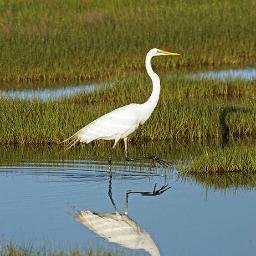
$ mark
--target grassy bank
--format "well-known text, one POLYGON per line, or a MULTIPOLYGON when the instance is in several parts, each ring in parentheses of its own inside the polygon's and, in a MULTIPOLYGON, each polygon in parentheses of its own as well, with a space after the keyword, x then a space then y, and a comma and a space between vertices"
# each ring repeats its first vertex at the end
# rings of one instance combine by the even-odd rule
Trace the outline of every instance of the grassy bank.
MULTIPOLYGON (((197 81, 176 77, 169 79, 163 79, 160 101, 151 118, 131 136, 132 142, 156 140, 162 140, 169 141, 174 140, 193 141, 222 140, 228 133, 230 137, 240 138, 246 136, 256 137, 256 107, 255 100, 256 92, 255 81, 233 81, 219 82, 209 81, 197 81)), ((144 102, 150 94, 151 88, 151 83, 145 75, 139 78, 129 78, 121 80, 116 86, 89 94, 84 94, 63 100, 42 102, 37 101, 1 100, 0 109, 0 143, 5 144, 46 144, 57 143, 68 137, 85 125, 99 116, 117 107, 133 102, 144 102)))
POLYGON ((189 171, 193 173, 212 173, 243 172, 255 174, 256 172, 256 145, 247 146, 249 145, 240 145, 235 147, 229 147, 222 149, 221 148, 213 150, 209 149, 204 151, 201 155, 193 159, 189 168, 189 171))
POLYGON ((159 61, 159 68, 167 70, 173 67, 186 66, 193 67, 231 65, 235 66, 255 63, 256 57, 255 49, 256 19, 256 4, 254 0, 234 1, 230 0, 220 1, 185 1, 151 1, 147 2, 140 0, 125 1, 121 0, 96 0, 81 1, 73 0, 66 1, 52 0, 43 1, 13 0, 5 0, 0 3, 0 81, 55 80, 80 80, 96 78, 108 78, 135 70, 140 70, 144 68, 144 57, 147 50, 153 47, 157 47, 182 53, 181 58, 171 58, 159 61))

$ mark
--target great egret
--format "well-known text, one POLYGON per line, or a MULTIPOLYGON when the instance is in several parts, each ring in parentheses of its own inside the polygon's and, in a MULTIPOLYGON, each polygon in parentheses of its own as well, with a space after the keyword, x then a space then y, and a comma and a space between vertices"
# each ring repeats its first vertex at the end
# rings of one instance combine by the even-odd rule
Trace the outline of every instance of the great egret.
MULTIPOLYGON (((145 63, 147 72, 152 81, 153 89, 150 97, 145 103, 141 104, 136 104, 134 103, 120 107, 98 118, 81 129, 63 142, 68 142, 66 149, 68 149, 75 145, 78 142, 89 143, 95 140, 114 140, 114 149, 120 139, 124 139, 125 151, 125 156, 127 160, 132 160, 128 158, 127 146, 128 142, 128 136, 136 130, 140 124, 143 125, 150 116, 158 103, 160 91, 160 79, 158 75, 153 71, 151 64, 151 60, 154 56, 169 55, 181 55, 179 54, 161 50, 156 48, 153 48, 147 52, 145 63)), ((160 160, 158 159, 152 159, 155 160, 160 160)))

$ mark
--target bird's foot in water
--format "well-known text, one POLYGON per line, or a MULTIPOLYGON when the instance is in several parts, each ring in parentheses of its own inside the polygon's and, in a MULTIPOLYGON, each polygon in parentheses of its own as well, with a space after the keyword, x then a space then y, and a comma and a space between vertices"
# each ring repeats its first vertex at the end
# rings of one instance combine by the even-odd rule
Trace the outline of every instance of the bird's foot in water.
POLYGON ((125 158, 126 161, 146 160, 151 160, 154 167, 155 165, 156 167, 156 163, 157 163, 163 167, 167 167, 165 168, 169 167, 169 163, 163 160, 158 157, 154 156, 149 156, 134 158, 129 158, 127 155, 125 158))
POLYGON ((148 159, 152 160, 153 167, 154 166, 156 166, 156 162, 157 163, 163 167, 167 167, 165 168, 169 167, 169 163, 163 160, 156 156, 149 156, 148 159))
POLYGON ((135 161, 140 159, 135 158, 131 158, 127 156, 125 156, 125 161, 135 161))

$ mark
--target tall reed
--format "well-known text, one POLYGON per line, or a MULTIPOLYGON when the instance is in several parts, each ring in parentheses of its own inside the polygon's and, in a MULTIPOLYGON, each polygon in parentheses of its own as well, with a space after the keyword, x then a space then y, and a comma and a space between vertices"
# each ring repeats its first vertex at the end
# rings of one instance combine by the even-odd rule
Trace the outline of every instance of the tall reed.
MULTIPOLYGON (((198 81, 177 77, 163 79, 159 104, 149 120, 132 135, 132 141, 164 140, 168 141, 172 140, 197 141, 218 140, 222 139, 226 124, 229 130, 229 136, 237 138, 247 136, 256 137, 256 107, 255 103, 256 89, 254 81, 226 81, 222 82, 210 81, 198 81)), ((36 144, 56 143, 71 135, 79 129, 100 116, 120 106, 134 102, 142 103, 149 97, 151 90, 151 83, 147 77, 128 78, 124 79, 112 87, 97 91, 91 94, 83 94, 73 97, 60 100, 43 102, 39 101, 6 100, 0 99, 0 143, 36 144)))

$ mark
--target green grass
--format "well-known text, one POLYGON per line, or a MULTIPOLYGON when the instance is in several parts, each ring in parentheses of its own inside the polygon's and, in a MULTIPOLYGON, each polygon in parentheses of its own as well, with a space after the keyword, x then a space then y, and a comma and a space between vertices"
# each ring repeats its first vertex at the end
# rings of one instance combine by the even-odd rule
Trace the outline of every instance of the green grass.
POLYGON ((68 81, 101 79, 118 80, 118 84, 112 88, 93 93, 89 95, 84 94, 68 99, 53 102, 25 101, 0 99, 0 144, 50 144, 59 142, 99 116, 119 106, 133 102, 144 102, 151 92, 151 83, 145 74, 144 61, 146 51, 153 46, 183 53, 181 57, 173 58, 160 58, 153 61, 162 79, 162 90, 159 104, 149 121, 131 137, 133 142, 159 140, 173 140, 194 141, 219 140, 223 135, 221 116, 226 113, 225 119, 230 129, 231 137, 251 136, 256 138, 255 108, 256 82, 234 81, 219 82, 209 81, 192 81, 176 74, 180 65, 196 69, 203 66, 216 66, 230 65, 239 66, 255 62, 255 33, 256 28, 255 1, 247 0, 242 2, 232 1, 171 1, 150 1, 147 5, 143 0, 121 1, 78 1, 74 0, 64 1, 43 1, 13 0, 0 2, 0 80, 4 81, 0 87, 5 88, 28 88, 53 86, 57 80, 57 86, 68 81), (171 74, 172 78, 164 77, 163 73, 171 74), (29 83, 17 83, 17 81, 29 81, 29 83), (241 109, 241 111, 229 111, 233 109, 241 109), (175 66, 177 69, 170 73, 175 66))
POLYGON ((183 53, 180 58, 168 58, 157 61, 159 68, 168 71, 174 67, 187 66, 185 67, 219 66, 228 65, 239 66, 255 63, 256 59, 255 45, 256 23, 256 2, 252 0, 236 1, 231 0, 219 1, 189 1, 185 0, 163 1, 157 1, 151 0, 147 2, 140 0, 90 0, 86 1, 70 0, 66 1, 54 0, 39 1, 19 0, 3 0, 0 4, 0 81, 7 81, 46 81, 56 80, 67 81, 109 78, 133 71, 144 69, 144 60, 145 54, 149 48, 156 47, 183 53))
POLYGON ((11 242, 7 244, 5 244, 0 241, 0 256, 47 256, 45 255, 54 256, 106 256, 123 256, 128 255, 122 252, 114 251, 110 251, 102 249, 90 249, 86 251, 83 251, 79 249, 69 250, 57 250, 45 248, 35 248, 31 245, 19 246, 11 242))
MULTIPOLYGON (((221 116, 225 115, 225 122, 229 128, 231 137, 240 138, 245 136, 256 137, 256 108, 255 99, 256 91, 255 82, 235 81, 218 82, 210 81, 194 81, 178 77, 170 79, 163 79, 160 101, 151 118, 131 136, 133 142, 157 141, 162 140, 168 141, 173 140, 194 141, 221 140, 223 127, 221 116)), ((151 88, 151 83, 147 77, 143 76, 138 78, 128 78, 121 81, 114 87, 88 94, 82 94, 74 97, 61 100, 44 102, 34 101, 29 102, 20 100, 0 100, 0 144, 47 144, 58 143, 99 116, 115 108, 131 102, 144 102, 150 94, 151 88)))
POLYGON ((186 178, 188 175, 199 181, 204 181, 211 186, 211 182, 217 186, 225 186, 226 183, 232 185, 232 183, 239 185, 240 184, 255 186, 256 164, 256 146, 253 139, 230 139, 223 144, 223 140, 216 144, 207 144, 199 146, 197 143, 193 143, 195 152, 186 155, 187 159, 180 159, 178 166, 179 166, 178 170, 182 177, 186 178), (248 179, 246 175, 250 175, 254 178, 248 184, 248 179), (243 174, 245 178, 243 181, 243 174), (238 177, 238 180, 235 178, 238 177))
POLYGON ((189 171, 193 173, 218 173, 237 172, 256 173, 256 145, 247 146, 249 145, 240 145, 235 147, 233 146, 222 149, 213 150, 209 149, 202 153, 202 155, 197 157, 193 159, 190 168, 189 166, 189 171))

